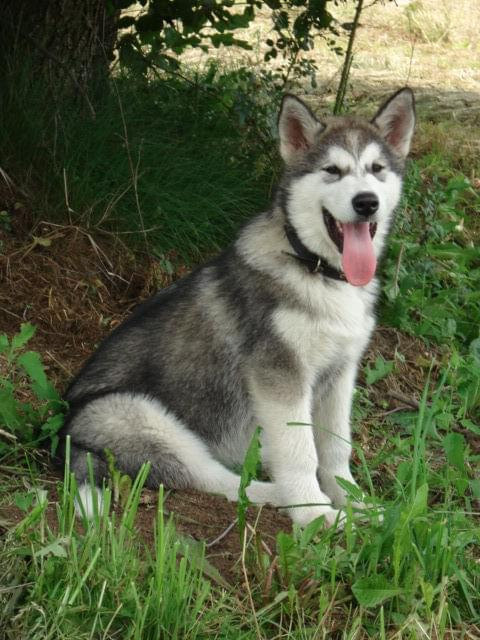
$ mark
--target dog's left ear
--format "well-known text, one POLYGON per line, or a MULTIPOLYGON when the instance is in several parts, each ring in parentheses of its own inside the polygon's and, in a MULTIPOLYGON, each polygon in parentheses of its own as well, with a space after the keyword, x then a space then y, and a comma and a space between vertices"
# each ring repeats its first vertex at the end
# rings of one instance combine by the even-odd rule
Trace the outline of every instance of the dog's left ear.
POLYGON ((286 164, 290 164, 301 158, 309 149, 312 145, 317 133, 325 127, 316 118, 306 104, 293 95, 287 94, 283 98, 278 121, 278 126, 280 141, 280 152, 282 157, 286 164))
POLYGON ((409 151, 412 136, 415 124, 415 104, 413 92, 407 87, 398 91, 392 96, 381 107, 371 122, 378 127, 382 135, 401 156, 406 157, 409 151))

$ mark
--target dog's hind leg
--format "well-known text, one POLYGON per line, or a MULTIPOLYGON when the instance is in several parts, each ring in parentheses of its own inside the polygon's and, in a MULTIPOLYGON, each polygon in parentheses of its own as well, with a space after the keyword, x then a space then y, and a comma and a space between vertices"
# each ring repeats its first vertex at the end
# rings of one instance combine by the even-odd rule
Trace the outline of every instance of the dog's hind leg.
MULTIPOLYGON (((229 470, 213 457, 206 443, 171 414, 157 401, 147 397, 128 393, 114 393, 91 401, 73 417, 67 428, 72 438, 72 455, 71 466, 80 488, 80 496, 90 516, 93 502, 88 481, 87 451, 92 453, 92 466, 95 482, 99 487, 108 474, 104 458, 105 448, 112 452, 116 468, 131 476, 135 476, 144 462, 150 462, 151 468, 146 484, 154 489, 161 484, 174 489, 194 488, 205 492, 223 494, 230 500, 237 500, 240 480, 238 475, 229 470)), ((275 488, 271 483, 253 482, 247 489, 248 499, 258 503, 277 503, 275 488)))
POLYGON ((102 484, 102 479, 108 477, 108 468, 104 459, 95 453, 72 443, 70 451, 71 465, 71 470, 75 476, 78 488, 78 497, 75 501, 76 510, 78 515, 82 515, 82 508, 79 503, 81 503, 86 516, 91 519, 95 513, 94 501, 96 503, 96 508, 98 513, 102 512, 103 505, 102 500, 102 494, 99 488, 102 484), (95 486, 91 487, 89 466, 91 465, 95 486))

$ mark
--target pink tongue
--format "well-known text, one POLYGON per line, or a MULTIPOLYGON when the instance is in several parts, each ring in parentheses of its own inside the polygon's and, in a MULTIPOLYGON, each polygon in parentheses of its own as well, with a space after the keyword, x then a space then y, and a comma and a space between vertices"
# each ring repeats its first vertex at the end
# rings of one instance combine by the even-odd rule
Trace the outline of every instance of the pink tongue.
POLYGON ((369 222, 363 223, 343 223, 342 227, 344 238, 343 246, 342 263, 344 272, 349 283, 355 286, 362 286, 367 284, 373 278, 376 268, 376 258, 369 229, 369 222))

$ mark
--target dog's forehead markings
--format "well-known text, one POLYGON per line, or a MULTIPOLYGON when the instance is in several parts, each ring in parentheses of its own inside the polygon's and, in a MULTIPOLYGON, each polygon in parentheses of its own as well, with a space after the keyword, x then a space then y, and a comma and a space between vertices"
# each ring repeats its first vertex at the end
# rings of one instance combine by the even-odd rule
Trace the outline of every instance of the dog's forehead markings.
POLYGON ((354 155, 341 146, 336 145, 328 148, 327 158, 329 163, 339 166, 341 168, 346 168, 350 166, 355 160, 354 155))
POLYGON ((375 142, 370 142, 361 149, 355 149, 348 150, 344 147, 337 145, 330 147, 325 155, 324 162, 337 166, 343 170, 347 170, 353 166, 351 165, 366 167, 380 160, 383 156, 381 147, 375 142))
POLYGON ((382 156, 382 151, 379 145, 375 142, 369 142, 361 151, 359 159, 360 164, 366 166, 370 165, 375 162, 379 160, 382 156))
POLYGON ((348 150, 352 152, 352 154, 356 156, 358 152, 360 145, 360 134, 358 130, 352 129, 347 129, 345 132, 345 145, 348 150))

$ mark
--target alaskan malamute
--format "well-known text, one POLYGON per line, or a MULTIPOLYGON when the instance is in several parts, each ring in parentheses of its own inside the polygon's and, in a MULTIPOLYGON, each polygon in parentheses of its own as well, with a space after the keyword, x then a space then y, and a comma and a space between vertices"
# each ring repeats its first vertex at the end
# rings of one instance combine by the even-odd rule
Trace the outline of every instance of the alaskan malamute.
POLYGON ((328 525, 334 522, 347 497, 335 478, 355 482, 349 469, 351 404, 358 364, 374 328, 374 307, 379 287, 374 274, 400 197, 404 164, 414 127, 414 97, 406 87, 391 96, 371 121, 349 116, 318 119, 302 101, 291 95, 284 96, 278 122, 281 155, 286 168, 270 209, 256 216, 242 229, 233 245, 217 257, 145 302, 101 344, 72 383, 65 397, 71 405, 62 436, 71 435, 71 462, 87 512, 92 509, 87 470, 87 452, 91 452, 95 479, 99 486, 108 474, 104 450, 112 451, 118 469, 135 476, 143 462, 150 461, 149 487, 165 486, 176 489, 193 488, 237 499, 239 476, 230 469, 241 464, 256 425, 261 425, 262 463, 271 482, 253 482, 247 491, 251 501, 285 507, 293 520, 302 526, 322 515, 328 525))

